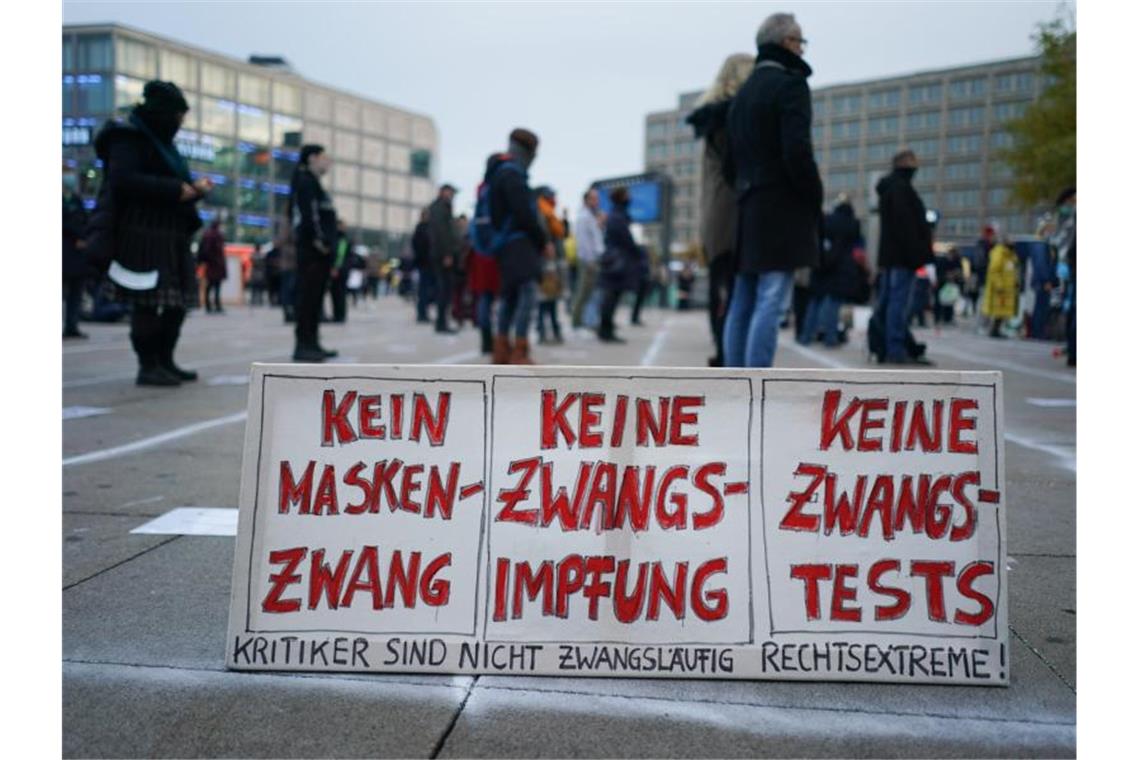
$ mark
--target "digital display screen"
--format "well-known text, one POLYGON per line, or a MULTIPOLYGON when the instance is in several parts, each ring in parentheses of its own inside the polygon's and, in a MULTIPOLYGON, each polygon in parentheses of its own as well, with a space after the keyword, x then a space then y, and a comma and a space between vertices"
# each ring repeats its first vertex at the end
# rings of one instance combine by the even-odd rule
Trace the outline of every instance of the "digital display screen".
MULTIPOLYGON (((662 205, 662 192, 661 183, 657 181, 644 181, 626 185, 630 195, 629 215, 632 222, 644 223, 661 221, 662 205)), ((599 188, 599 205, 604 212, 609 213, 612 209, 612 204, 609 197, 610 188, 599 188)))

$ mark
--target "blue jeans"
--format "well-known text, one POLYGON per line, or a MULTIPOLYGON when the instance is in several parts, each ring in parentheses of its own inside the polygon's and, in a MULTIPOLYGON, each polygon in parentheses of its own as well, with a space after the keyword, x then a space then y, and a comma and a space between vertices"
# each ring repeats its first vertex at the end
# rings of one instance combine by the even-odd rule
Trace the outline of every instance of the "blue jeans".
POLYGON ((725 367, 770 367, 773 362, 777 344, 779 326, 785 302, 792 287, 793 277, 792 272, 771 271, 759 273, 739 273, 736 278, 724 329, 725 367))
POLYGON ((908 309, 915 273, 911 268, 888 268, 883 273, 880 284, 879 307, 884 319, 886 347, 886 360, 891 361, 903 360, 907 357, 906 346, 906 338, 908 327, 908 309))
POLYGON ((840 299, 833 295, 826 294, 812 297, 806 310, 802 332, 797 338, 798 342, 805 346, 813 343, 818 332, 822 329, 824 333, 824 345, 831 347, 838 346, 838 326, 840 299))
POLYGON ((497 327, 497 335, 509 337, 512 325, 515 329, 515 338, 526 339, 528 332, 536 296, 536 281, 529 280, 510 288, 504 288, 501 295, 497 327))

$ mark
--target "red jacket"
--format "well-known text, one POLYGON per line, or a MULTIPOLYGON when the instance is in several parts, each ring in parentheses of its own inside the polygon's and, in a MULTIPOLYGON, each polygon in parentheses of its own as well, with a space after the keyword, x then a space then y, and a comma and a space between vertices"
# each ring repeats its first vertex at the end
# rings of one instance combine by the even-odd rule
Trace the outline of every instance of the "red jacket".
POLYGON ((206 269, 206 278, 211 281, 218 281, 226 279, 227 273, 224 250, 225 242, 220 229, 211 226, 202 235, 199 245, 197 259, 198 263, 204 264, 206 269))

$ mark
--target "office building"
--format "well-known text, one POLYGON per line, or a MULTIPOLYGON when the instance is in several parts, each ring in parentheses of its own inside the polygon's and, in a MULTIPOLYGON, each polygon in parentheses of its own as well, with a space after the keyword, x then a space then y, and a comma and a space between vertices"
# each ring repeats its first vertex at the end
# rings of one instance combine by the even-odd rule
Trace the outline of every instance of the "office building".
POLYGON ((227 240, 259 243, 271 238, 274 217, 284 211, 291 177, 302 143, 324 144, 334 163, 324 182, 339 215, 363 243, 396 252, 417 221, 419 210, 433 199, 439 135, 431 118, 305 79, 291 70, 285 60, 270 56, 251 56, 249 63, 120 25, 109 24, 63 26, 63 158, 67 165, 80 169, 89 206, 98 188, 102 171, 91 142, 106 119, 125 114, 140 99, 145 82, 154 78, 172 81, 182 88, 192 108, 175 142, 196 175, 210 175, 217 187, 200 206, 204 219, 223 218, 227 240))
MULTIPOLYGON (((936 238, 949 242, 976 241, 982 226, 994 220, 1009 234, 1031 234, 1041 209, 1022 210, 1012 201, 1012 172, 994 154, 1012 143, 1004 123, 1022 114, 1042 90, 1044 82, 1038 57, 1022 57, 813 89, 813 144, 829 207, 840 192, 850 196, 859 216, 870 221, 869 234, 874 237, 875 181, 890 169, 891 156, 904 147, 914 149, 922 163, 914 184, 928 206, 941 214, 936 238)), ((646 168, 666 172, 689 187, 675 193, 674 248, 698 238, 700 147, 683 121, 700 93, 682 94, 678 110, 651 114, 646 119, 646 168)))
MULTIPOLYGON (((703 144, 694 137, 693 128, 683 120, 692 111, 703 90, 680 94, 676 109, 651 113, 646 117, 644 165, 647 172, 658 172, 668 177, 671 185, 670 206, 663 218, 671 221, 670 247, 674 253, 689 249, 699 238, 700 169, 703 144)), ((663 225, 645 225, 646 237, 658 251, 663 251, 666 234, 663 225)))

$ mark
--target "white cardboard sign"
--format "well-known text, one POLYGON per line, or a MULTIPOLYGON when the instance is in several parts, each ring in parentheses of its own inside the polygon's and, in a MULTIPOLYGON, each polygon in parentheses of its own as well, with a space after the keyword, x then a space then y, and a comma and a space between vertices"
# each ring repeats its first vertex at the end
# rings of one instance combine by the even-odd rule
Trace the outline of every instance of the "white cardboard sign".
POLYGON ((880 681, 1006 685, 1009 681, 1001 373, 584 368, 257 365, 252 370, 226 662, 233 669, 880 681))

